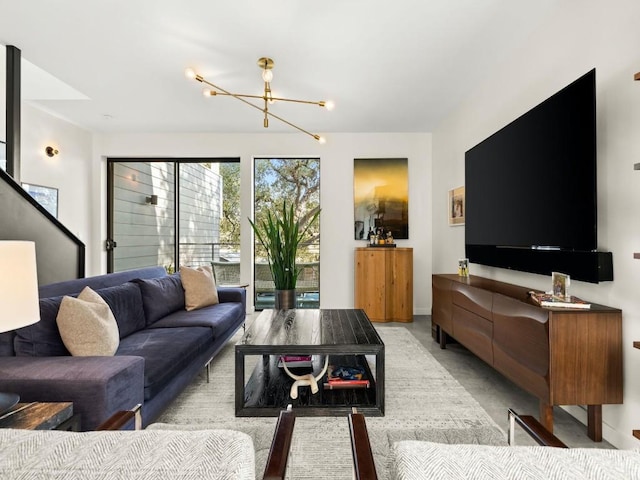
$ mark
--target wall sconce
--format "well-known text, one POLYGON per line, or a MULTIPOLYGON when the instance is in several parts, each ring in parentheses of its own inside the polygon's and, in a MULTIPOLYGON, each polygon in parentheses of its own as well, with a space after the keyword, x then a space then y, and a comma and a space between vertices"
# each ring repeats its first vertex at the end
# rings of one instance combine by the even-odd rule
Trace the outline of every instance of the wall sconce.
POLYGON ((157 205, 158 203, 158 195, 150 195, 152 196, 147 196, 145 200, 147 205, 157 205))
POLYGON ((52 157, 58 154, 59 152, 58 150, 53 147, 49 146, 47 146, 45 150, 46 154, 48 157, 52 157))

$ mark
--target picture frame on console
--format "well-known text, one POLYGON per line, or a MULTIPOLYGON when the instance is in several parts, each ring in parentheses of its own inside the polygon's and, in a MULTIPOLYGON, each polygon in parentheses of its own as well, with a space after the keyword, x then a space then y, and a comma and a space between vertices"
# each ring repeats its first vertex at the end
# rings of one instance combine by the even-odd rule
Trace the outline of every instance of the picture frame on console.
POLYGON ((569 292, 570 280, 570 276, 559 272, 552 272, 552 292, 553 296, 561 300, 569 300, 570 298, 569 292))
POLYGON ((466 209, 465 200, 465 186, 460 186, 449 191, 448 198, 448 220, 449 226, 457 226, 465 224, 465 213, 466 209))

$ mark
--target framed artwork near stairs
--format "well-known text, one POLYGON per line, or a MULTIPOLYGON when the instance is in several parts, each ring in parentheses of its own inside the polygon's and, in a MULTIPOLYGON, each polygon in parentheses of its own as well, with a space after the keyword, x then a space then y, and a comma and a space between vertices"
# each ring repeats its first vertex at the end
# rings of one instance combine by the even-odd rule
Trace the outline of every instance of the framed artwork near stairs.
POLYGON ((28 193, 54 217, 57 218, 58 214, 58 189, 56 188, 26 183, 21 183, 24 190, 28 193))

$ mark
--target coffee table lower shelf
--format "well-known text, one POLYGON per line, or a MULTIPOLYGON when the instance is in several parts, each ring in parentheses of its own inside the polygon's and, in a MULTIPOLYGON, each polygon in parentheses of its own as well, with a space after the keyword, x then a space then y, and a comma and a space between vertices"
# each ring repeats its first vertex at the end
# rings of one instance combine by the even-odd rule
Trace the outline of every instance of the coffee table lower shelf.
MULTIPOLYGON (((266 417, 275 416, 289 404, 293 406, 297 416, 342 416, 352 412, 352 406, 367 416, 383 416, 382 402, 378 401, 377 395, 384 395, 382 385, 377 385, 368 363, 364 355, 330 355, 330 364, 363 366, 370 383, 369 388, 345 388, 329 390, 322 387, 326 380, 326 375, 318 382, 319 390, 316 394, 311 394, 310 387, 299 387, 299 397, 293 401, 290 396, 290 388, 294 381, 282 369, 277 367, 277 355, 255 356, 259 360, 242 392, 236 392, 236 416, 266 417)), ((321 372, 324 362, 324 355, 313 355, 313 372, 321 372)), ((308 369, 291 369, 292 373, 301 374, 307 373, 308 369)))

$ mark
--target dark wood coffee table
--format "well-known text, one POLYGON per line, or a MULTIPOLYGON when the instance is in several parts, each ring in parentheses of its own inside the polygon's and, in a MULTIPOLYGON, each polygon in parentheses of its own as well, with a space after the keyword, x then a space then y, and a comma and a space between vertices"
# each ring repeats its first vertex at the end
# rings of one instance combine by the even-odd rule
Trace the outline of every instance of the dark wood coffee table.
MULTIPOLYGON (((236 416, 277 416, 287 404, 292 404, 298 416, 336 416, 351 413, 353 406, 366 416, 384 416, 384 358, 385 346, 364 311, 357 309, 299 309, 295 310, 264 310, 247 330, 241 341, 235 347, 235 402, 236 416), (324 357, 329 354, 329 363, 363 366, 371 383, 370 388, 350 388, 335 390, 325 390, 322 386, 326 377, 318 382, 320 389, 318 393, 312 395, 309 387, 302 387, 296 400, 291 399, 290 390, 293 380, 277 364, 279 355, 313 355, 313 372, 320 372, 324 364, 324 357), (256 362, 249 379, 245 382, 245 363, 249 369, 255 356, 256 362), (365 355, 375 356, 375 373, 371 369, 365 355)), ((297 373, 304 373, 298 370, 291 370, 297 373)))

